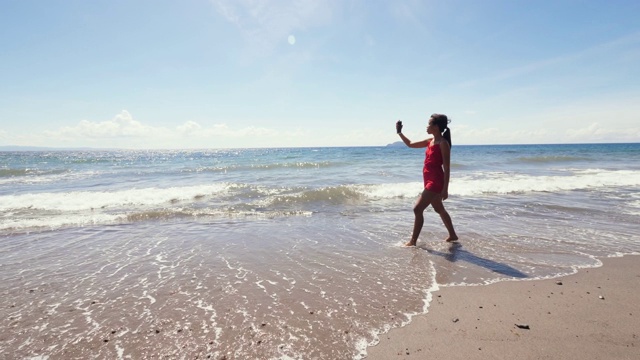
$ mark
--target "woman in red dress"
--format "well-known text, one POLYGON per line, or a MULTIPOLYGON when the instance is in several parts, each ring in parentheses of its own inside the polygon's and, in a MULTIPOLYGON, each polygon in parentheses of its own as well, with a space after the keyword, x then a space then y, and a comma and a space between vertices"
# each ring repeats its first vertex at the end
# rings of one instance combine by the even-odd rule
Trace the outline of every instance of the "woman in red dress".
POLYGON ((424 188, 413 209, 415 216, 414 226, 411 239, 405 246, 415 246, 424 222, 423 212, 430 204, 440 216, 450 235, 444 240, 450 242, 458 240, 450 216, 444 207, 443 200, 448 199, 448 189, 450 174, 451 131, 448 127, 449 120, 445 114, 432 114, 429 120, 426 133, 433 135, 433 138, 412 142, 402 132, 402 121, 397 121, 396 128, 398 135, 407 146, 413 148, 426 148, 426 153, 423 171, 424 188))

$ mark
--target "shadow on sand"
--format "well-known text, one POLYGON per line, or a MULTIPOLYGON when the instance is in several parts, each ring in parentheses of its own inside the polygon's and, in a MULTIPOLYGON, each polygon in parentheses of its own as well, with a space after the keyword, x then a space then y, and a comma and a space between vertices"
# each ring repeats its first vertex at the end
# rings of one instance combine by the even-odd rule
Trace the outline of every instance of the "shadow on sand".
POLYGON ((503 275, 516 278, 527 278, 528 275, 508 265, 491 260, 479 257, 463 249, 462 248, 462 244, 458 243, 451 243, 448 249, 448 252, 443 252, 430 249, 425 246, 420 248, 432 254, 442 257, 451 262, 465 261, 503 275))

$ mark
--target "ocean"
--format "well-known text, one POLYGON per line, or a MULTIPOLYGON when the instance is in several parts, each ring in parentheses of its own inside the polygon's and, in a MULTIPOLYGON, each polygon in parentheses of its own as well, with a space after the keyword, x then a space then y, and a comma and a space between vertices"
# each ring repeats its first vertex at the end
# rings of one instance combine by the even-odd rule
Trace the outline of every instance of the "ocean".
POLYGON ((421 190, 424 150, 401 147, 298 148, 159 151, 54 151, 0 152, 0 356, 4 359, 361 359, 383 332, 408 324, 414 316, 427 312, 433 291, 443 287, 484 285, 500 281, 525 281, 562 276, 600 265, 598 258, 640 253, 640 144, 600 144, 461 146, 453 144, 450 198, 444 202, 460 238, 458 245, 444 242, 447 232, 434 210, 426 209, 424 227, 416 248, 402 248, 412 232, 414 204, 421 190))

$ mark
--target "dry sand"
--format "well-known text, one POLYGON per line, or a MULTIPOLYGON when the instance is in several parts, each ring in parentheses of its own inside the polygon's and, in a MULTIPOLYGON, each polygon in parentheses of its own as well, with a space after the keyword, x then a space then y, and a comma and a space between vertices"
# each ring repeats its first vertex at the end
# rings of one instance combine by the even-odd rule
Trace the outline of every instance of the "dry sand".
POLYGON ((640 256, 626 256, 622 258, 602 259, 603 267, 580 270, 577 274, 550 280, 502 282, 486 286, 466 287, 447 287, 435 292, 427 314, 414 318, 411 324, 382 335, 379 344, 368 349, 367 360, 414 359, 630 359, 640 360, 640 256), (528 325, 529 329, 520 329, 517 325, 528 325))

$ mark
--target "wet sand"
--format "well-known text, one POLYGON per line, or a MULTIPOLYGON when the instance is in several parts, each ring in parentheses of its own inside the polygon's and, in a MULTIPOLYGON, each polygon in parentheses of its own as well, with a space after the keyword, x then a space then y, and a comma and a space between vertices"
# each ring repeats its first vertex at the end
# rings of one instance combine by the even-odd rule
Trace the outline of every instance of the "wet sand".
POLYGON ((598 268, 582 269, 577 274, 549 280, 502 282, 486 286, 464 287, 447 287, 433 293, 433 300, 426 315, 416 317, 408 326, 396 329, 381 335, 379 344, 368 349, 367 359, 512 359, 640 359, 640 256, 627 256, 620 258, 602 258, 603 266, 598 268))

